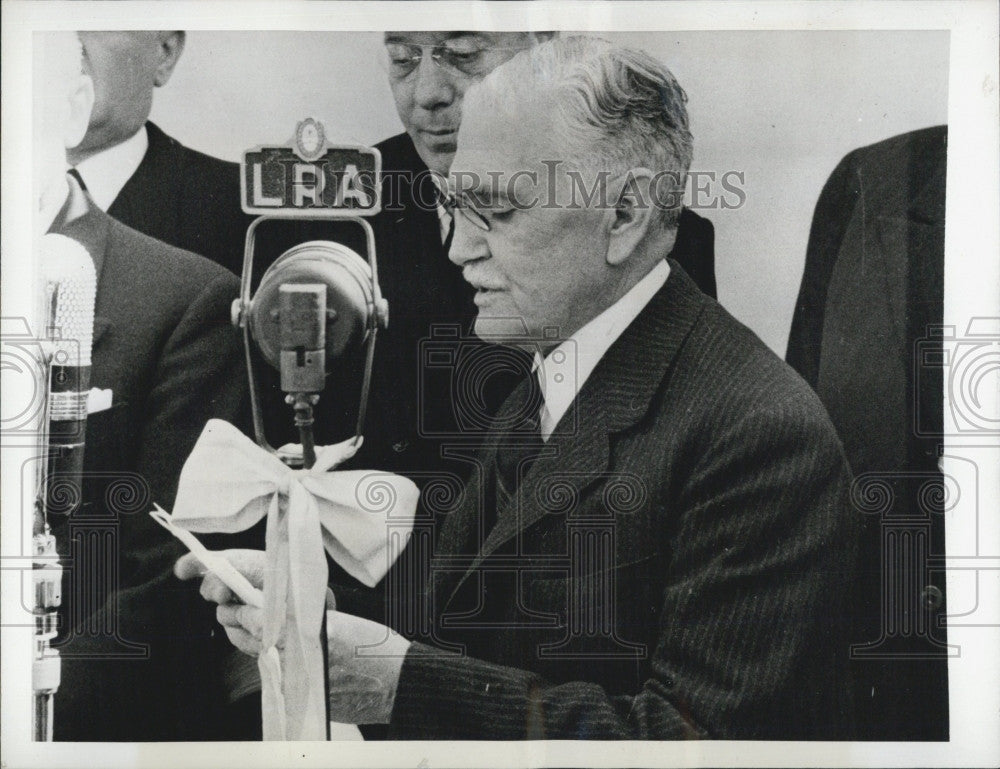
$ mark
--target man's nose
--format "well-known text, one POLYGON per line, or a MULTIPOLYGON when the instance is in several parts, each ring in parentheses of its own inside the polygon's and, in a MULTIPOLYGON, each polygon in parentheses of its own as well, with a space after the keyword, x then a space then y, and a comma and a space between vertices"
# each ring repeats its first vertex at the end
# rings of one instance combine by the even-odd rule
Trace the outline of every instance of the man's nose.
POLYGON ((454 230, 448 257, 453 263, 461 267, 470 262, 489 258, 490 252, 482 231, 466 220, 464 216, 456 211, 452 211, 454 230))
POLYGON ((415 81, 414 99, 418 106, 426 110, 449 105, 454 101, 456 94, 456 85, 454 81, 454 77, 443 68, 433 61, 430 51, 425 49, 415 74, 415 81))

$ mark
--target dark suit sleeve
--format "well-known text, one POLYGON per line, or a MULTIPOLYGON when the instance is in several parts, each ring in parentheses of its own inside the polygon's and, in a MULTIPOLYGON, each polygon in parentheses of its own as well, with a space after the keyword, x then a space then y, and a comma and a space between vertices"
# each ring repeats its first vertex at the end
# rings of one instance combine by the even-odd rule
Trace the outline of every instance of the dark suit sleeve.
POLYGON ((672 503, 680 507, 676 529, 662 534, 673 543, 658 620, 658 642, 652 651, 651 674, 639 690, 627 696, 612 696, 596 683, 580 681, 556 685, 532 673, 457 655, 445 656, 417 643, 410 647, 402 669, 389 734, 395 739, 522 739, 531 736, 553 739, 798 738, 823 733, 850 714, 834 713, 845 687, 834 657, 847 651, 828 639, 841 637, 827 626, 842 620, 838 606, 854 540, 848 533, 846 466, 831 427, 811 400, 809 408, 783 413, 776 408, 752 413, 722 429, 701 463, 695 466, 672 503), (814 713, 817 700, 830 704, 830 712, 814 713))
MULTIPOLYGON (((247 394, 246 374, 241 338, 230 322, 230 304, 238 294, 238 283, 233 276, 213 271, 211 280, 194 296, 162 349, 151 388, 141 410, 145 417, 138 443, 137 470, 149 481, 151 500, 170 510, 176 493, 180 470, 207 421, 212 418, 225 419, 246 430, 247 394)), ((122 553, 135 559, 135 572, 124 584, 137 584, 166 568, 185 548, 168 537, 170 548, 164 546, 164 532, 147 515, 128 529, 131 541, 122 542, 122 553)))
MULTIPOLYGON (((102 627, 116 627, 120 637, 147 647, 147 658, 116 660, 104 651, 110 639, 102 635, 77 639, 72 650, 83 657, 64 660, 62 685, 56 697, 56 738, 60 740, 187 740, 226 739, 220 720, 224 692, 221 682, 221 659, 228 649, 220 630, 215 629, 214 609, 199 597, 197 582, 181 583, 172 573, 173 562, 187 549, 154 523, 142 509, 120 529, 121 588, 102 607, 102 627)), ((235 276, 212 269, 206 282, 197 287, 160 351, 148 395, 139 412, 145 417, 139 436, 136 469, 149 483, 151 500, 171 510, 181 468, 208 418, 224 418, 244 428, 246 381, 240 340, 229 321, 229 304, 238 292, 235 276)), ((210 537, 200 538, 209 547, 221 546, 210 537)))
POLYGON ((824 186, 815 208, 807 248, 806 262, 793 316, 785 360, 815 389, 817 385, 827 291, 844 235, 862 191, 856 152, 850 154, 841 161, 824 186))

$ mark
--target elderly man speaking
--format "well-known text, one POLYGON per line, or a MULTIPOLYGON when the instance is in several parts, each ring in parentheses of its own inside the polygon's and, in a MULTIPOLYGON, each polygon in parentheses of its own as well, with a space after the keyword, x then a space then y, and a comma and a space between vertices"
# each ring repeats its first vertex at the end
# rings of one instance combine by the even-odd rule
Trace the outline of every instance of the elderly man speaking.
MULTIPOLYGON (((431 564, 434 646, 410 641, 369 620, 330 610, 327 620, 332 720, 388 724, 391 739, 666 739, 700 737, 738 739, 838 739, 852 734, 844 596, 857 539, 847 500, 849 476, 840 445, 824 411, 808 387, 756 337, 699 290, 675 262, 663 260, 674 240, 682 186, 693 151, 683 91, 667 69, 648 55, 587 37, 554 40, 517 55, 469 91, 452 172, 459 212, 451 256, 476 290, 476 333, 490 340, 536 349, 536 370, 509 396, 475 461, 477 471, 440 530, 431 564)), ((259 651, 260 616, 209 574, 202 586, 234 642, 249 654, 259 651)), ((230 559, 260 585, 260 555, 242 551, 230 559)), ((198 565, 188 557, 176 567, 181 576, 196 576, 198 565)))

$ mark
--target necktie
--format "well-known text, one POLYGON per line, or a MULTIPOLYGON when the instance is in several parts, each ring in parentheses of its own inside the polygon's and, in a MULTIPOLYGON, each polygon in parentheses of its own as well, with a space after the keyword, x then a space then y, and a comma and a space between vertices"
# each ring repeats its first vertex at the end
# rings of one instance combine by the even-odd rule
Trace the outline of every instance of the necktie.
POLYGON ((77 168, 73 167, 68 170, 69 175, 73 177, 77 181, 82 191, 87 191, 87 186, 77 168))
POLYGON ((453 239, 455 227, 454 215, 451 215, 447 235, 443 243, 443 249, 446 255, 450 250, 451 244, 453 239))
POLYGON ((527 472, 543 445, 540 427, 540 411, 544 401, 539 381, 536 372, 531 371, 511 395, 514 407, 512 422, 503 433, 503 443, 498 448, 496 456, 497 478, 507 492, 513 494, 517 487, 519 481, 527 472))
POLYGON ((438 203, 443 210, 448 219, 448 226, 447 233, 443 239, 443 249, 446 255, 449 252, 453 237, 455 228, 454 209, 452 200, 447 193, 438 187, 436 187, 437 191, 438 203))

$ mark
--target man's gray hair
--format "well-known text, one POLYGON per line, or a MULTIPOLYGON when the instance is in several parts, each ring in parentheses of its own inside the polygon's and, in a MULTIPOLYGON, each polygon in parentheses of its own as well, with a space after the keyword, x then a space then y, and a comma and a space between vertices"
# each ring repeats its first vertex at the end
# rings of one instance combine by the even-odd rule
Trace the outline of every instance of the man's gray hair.
POLYGON ((684 187, 694 151, 686 107, 687 95, 667 67, 648 53, 615 45, 601 38, 581 36, 560 37, 526 50, 502 68, 507 83, 520 85, 522 74, 554 89, 553 109, 559 112, 560 140, 574 158, 573 166, 590 171, 625 172, 631 168, 646 167, 657 174, 656 205, 662 209, 662 222, 669 228, 675 227, 682 207, 684 187))

